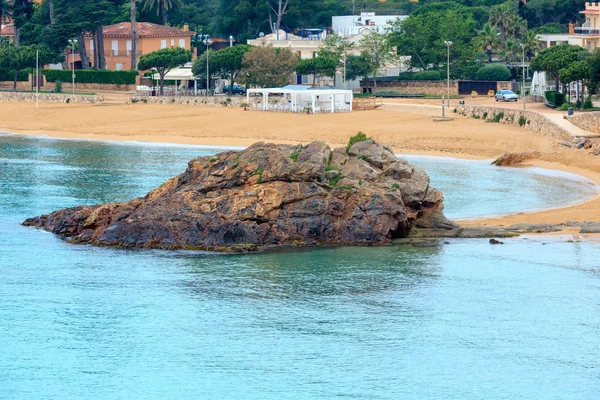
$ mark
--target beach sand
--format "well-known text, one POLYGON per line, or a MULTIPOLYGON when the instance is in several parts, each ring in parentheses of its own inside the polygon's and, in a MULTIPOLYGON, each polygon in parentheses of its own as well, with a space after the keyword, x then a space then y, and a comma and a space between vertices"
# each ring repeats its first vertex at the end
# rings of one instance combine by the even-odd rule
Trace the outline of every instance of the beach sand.
MULTIPOLYGON (((73 104, 41 104, 36 111, 34 103, 6 103, 0 103, 0 131, 63 138, 153 142, 183 144, 229 146, 247 146, 258 141, 295 144, 316 141, 324 141, 333 146, 344 146, 349 137, 361 130, 379 142, 392 146, 396 153, 437 155, 476 159, 492 159, 507 152, 540 151, 541 159, 530 161, 528 165, 565 171, 585 176, 600 184, 600 159, 587 151, 560 146, 555 139, 548 138, 519 127, 487 123, 454 115, 455 120, 448 122, 433 122, 431 117, 439 113, 431 107, 413 107, 407 111, 378 110, 352 113, 315 115, 244 111, 240 108, 217 108, 194 106, 138 104, 77 105, 73 104)), ((459 221, 463 225, 509 225, 519 223, 562 223, 568 221, 600 221, 600 196, 589 201, 565 208, 486 219, 459 221)))

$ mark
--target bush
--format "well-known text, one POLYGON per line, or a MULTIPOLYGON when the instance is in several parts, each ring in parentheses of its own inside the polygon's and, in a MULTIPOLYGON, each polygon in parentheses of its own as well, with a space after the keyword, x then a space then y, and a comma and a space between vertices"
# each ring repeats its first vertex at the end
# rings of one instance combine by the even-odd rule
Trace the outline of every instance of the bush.
POLYGON ((54 82, 55 84, 55 92, 58 93, 62 93, 63 88, 62 83, 62 81, 58 80, 54 82))
POLYGON ((360 131, 356 134, 357 135, 351 137, 347 146, 347 151, 349 151, 353 144, 364 141, 370 140, 370 138, 366 136, 367 135, 360 131))
POLYGON ((511 75, 510 70, 505 65, 499 64, 491 64, 483 67, 478 70, 476 76, 476 80, 491 81, 508 81, 511 75))
MULTIPOLYGON (((138 71, 120 71, 98 70, 77 70, 75 73, 75 83, 113 84, 117 85, 126 84, 135 84, 138 76, 138 71)), ((69 82, 72 80, 72 72, 69 70, 43 70, 42 73, 46 78, 48 82, 54 82, 58 81, 69 82)))
MULTIPOLYGON (((10 70, 2 68, 0 68, 0 81, 10 81, 10 82, 14 81, 14 70, 10 70)), ((27 70, 21 70, 18 74, 18 76, 17 81, 21 82, 28 81, 29 76, 29 71, 27 70)))
POLYGON ((557 107, 560 107, 564 102, 564 95, 561 93, 557 91, 545 91, 545 96, 548 102, 553 104, 557 107))
POLYGON ((593 107, 593 103, 590 97, 589 97, 585 100, 584 105, 584 109, 592 109, 593 107))
POLYGON ((434 81, 438 81, 442 79, 441 75, 439 71, 431 70, 426 71, 412 72, 404 72, 399 74, 398 80, 412 80, 425 81, 429 80, 434 81))

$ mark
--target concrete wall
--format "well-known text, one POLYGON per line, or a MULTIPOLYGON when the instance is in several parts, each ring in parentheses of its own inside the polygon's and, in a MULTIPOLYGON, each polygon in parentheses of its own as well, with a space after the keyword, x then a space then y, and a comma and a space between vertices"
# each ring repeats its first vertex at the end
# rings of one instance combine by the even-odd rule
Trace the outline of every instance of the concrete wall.
POLYGON ((578 127, 584 130, 595 133, 600 133, 600 112, 585 112, 583 113, 579 113, 568 118, 569 121, 578 127))
POLYGON ((526 111, 514 109, 467 105, 460 105, 455 109, 458 114, 473 118, 485 120, 492 120, 498 114, 502 113, 503 115, 498 122, 505 124, 516 125, 542 135, 558 139, 571 141, 573 138, 568 132, 554 123, 543 115, 533 111, 526 111))
MULTIPOLYGON (((75 90, 81 92, 93 92, 97 90, 116 91, 136 91, 136 85, 126 85, 104 84, 100 84, 92 83, 94 84, 75 83, 75 90)), ((31 73, 27 82, 17 82, 17 90, 22 91, 32 91, 32 81, 35 81, 31 73)), ((5 90, 13 90, 13 81, 0 81, 0 89, 5 90)), ((47 82, 44 78, 44 83, 40 89, 44 91, 53 90, 55 89, 55 83, 47 82)), ((63 92, 67 93, 72 91, 72 86, 71 82, 63 82, 63 92)))
MULTIPOLYGON (((55 94, 39 93, 39 101, 46 103, 83 103, 94 104, 102 102, 102 97, 95 95, 91 96, 60 94, 55 94)), ((0 92, 0 102, 11 101, 27 101, 36 102, 36 94, 30 92, 26 93, 18 92, 0 92)))

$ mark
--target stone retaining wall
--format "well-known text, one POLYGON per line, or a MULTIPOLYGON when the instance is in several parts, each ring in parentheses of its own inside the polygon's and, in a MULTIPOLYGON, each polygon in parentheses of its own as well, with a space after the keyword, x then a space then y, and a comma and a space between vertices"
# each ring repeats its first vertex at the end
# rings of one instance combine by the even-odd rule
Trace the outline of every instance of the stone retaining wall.
MULTIPOLYGON (((108 84, 86 83, 76 83, 75 86, 76 91, 82 91, 93 92, 97 90, 116 91, 136 91, 136 85, 122 85, 108 84)), ((17 90, 32 90, 32 82, 34 79, 30 73, 28 81, 17 82, 17 90)), ((55 84, 51 82, 47 82, 44 77, 44 82, 40 89, 46 91, 55 89, 55 84)), ((0 81, 0 88, 10 90, 13 88, 13 81, 0 81)), ((72 83, 70 82, 62 82, 63 92, 72 91, 72 83)))
POLYGON ((543 115, 533 111, 527 111, 515 109, 468 105, 460 105, 455 109, 458 114, 477 119, 481 119, 490 121, 497 117, 499 123, 516 125, 540 134, 546 136, 562 140, 572 141, 573 139, 569 132, 554 123, 543 115))
MULTIPOLYGON (((39 95, 39 101, 46 103, 83 103, 94 104, 102 102, 102 96, 92 95, 55 94, 41 93, 39 95)), ((36 94, 31 92, 0 92, 0 102, 5 101, 36 101, 36 94)))
POLYGON ((600 133, 600 112, 585 112, 583 113, 579 113, 575 115, 568 117, 569 122, 573 123, 576 126, 584 130, 595 133, 600 133))
POLYGON ((232 96, 230 97, 224 96, 158 96, 154 97, 150 96, 139 96, 135 95, 130 98, 130 103, 139 103, 137 102, 156 104, 177 104, 200 105, 214 107, 221 107, 226 106, 237 107, 241 107, 242 103, 246 102, 246 96, 232 96), (228 103, 227 99, 231 99, 228 103))
MULTIPOLYGON (((403 93, 412 94, 447 95, 447 81, 422 81, 396 80, 394 81, 377 81, 377 90, 396 90, 403 93)), ((450 95, 454 96, 458 95, 458 81, 450 81, 450 95)), ((365 80, 361 81, 361 88, 374 88, 373 81, 372 79, 370 80, 365 80)))

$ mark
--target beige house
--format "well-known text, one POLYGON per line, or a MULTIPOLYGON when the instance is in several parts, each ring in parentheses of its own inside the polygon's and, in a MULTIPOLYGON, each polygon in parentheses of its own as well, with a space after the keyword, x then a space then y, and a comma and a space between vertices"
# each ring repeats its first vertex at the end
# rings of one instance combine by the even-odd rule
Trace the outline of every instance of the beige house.
POLYGON ((585 6, 585 10, 581 11, 580 13, 585 15, 586 21, 581 27, 575 27, 572 36, 582 41, 582 46, 592 51, 599 47, 600 47, 600 3, 596 2, 587 2, 585 6))
MULTIPOLYGON (((191 50, 191 38, 195 33, 190 31, 186 26, 182 29, 145 22, 137 22, 138 38, 138 52, 139 56, 161 49, 171 47, 179 47, 191 50)), ((112 70, 127 70, 131 69, 132 35, 130 22, 124 22, 104 27, 103 31, 104 41, 104 52, 106 60, 107 69, 112 70)), ((95 59, 93 55, 96 50, 94 47, 94 42, 91 36, 85 36, 86 47, 91 60, 95 59)))

